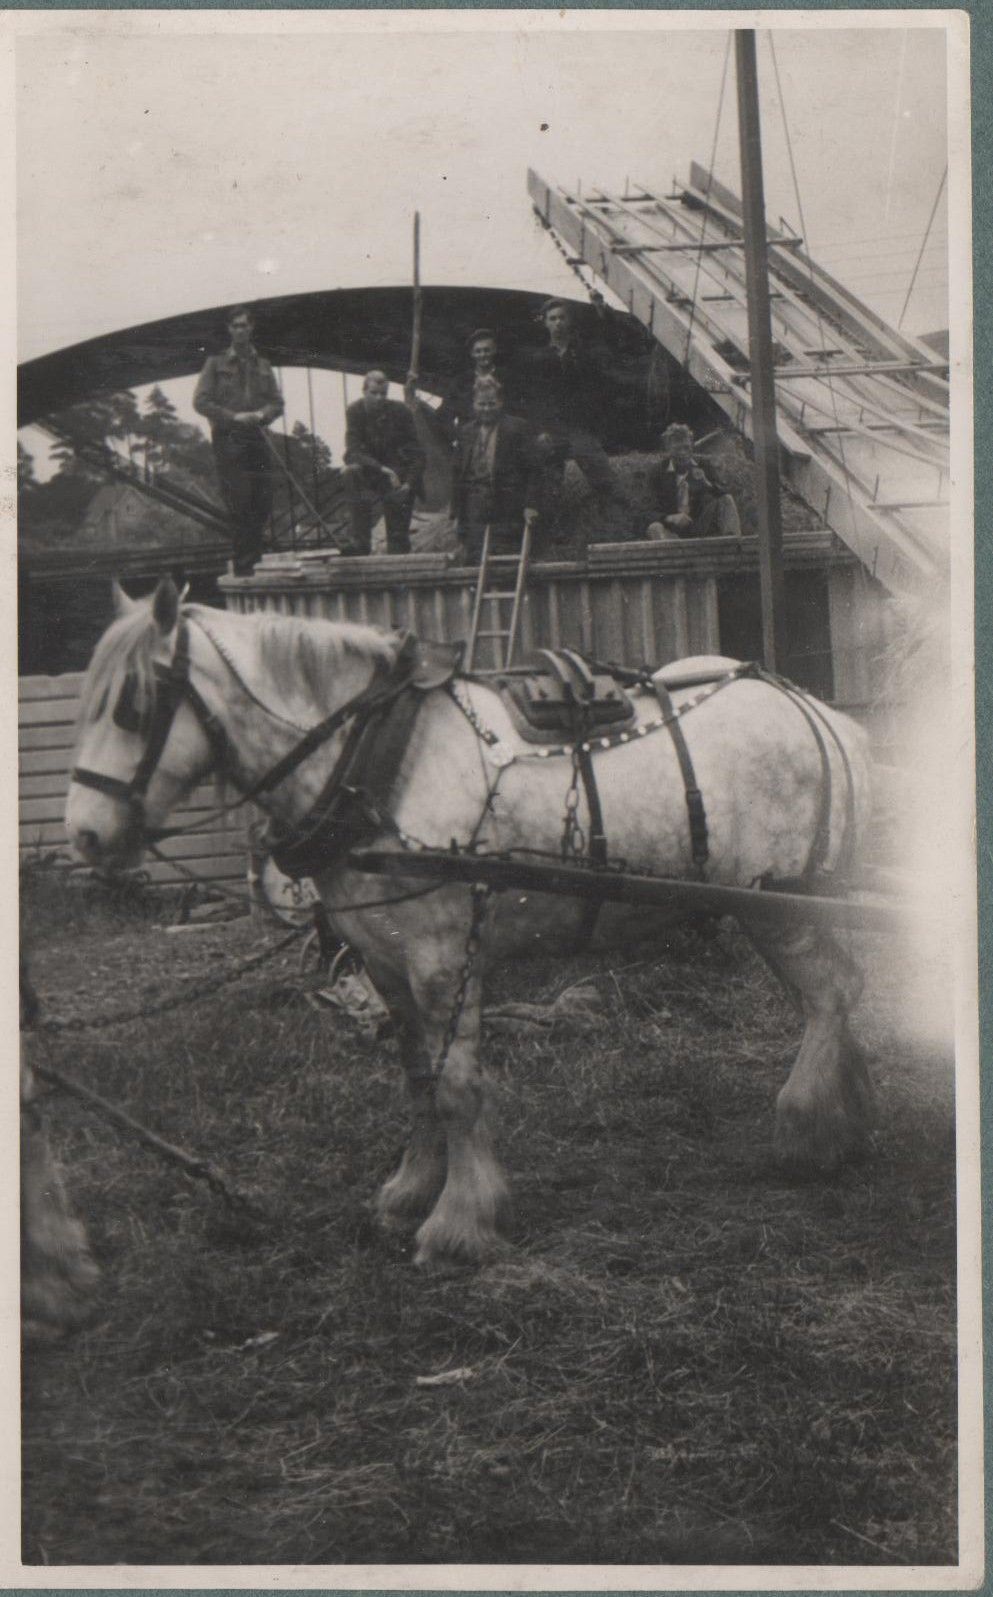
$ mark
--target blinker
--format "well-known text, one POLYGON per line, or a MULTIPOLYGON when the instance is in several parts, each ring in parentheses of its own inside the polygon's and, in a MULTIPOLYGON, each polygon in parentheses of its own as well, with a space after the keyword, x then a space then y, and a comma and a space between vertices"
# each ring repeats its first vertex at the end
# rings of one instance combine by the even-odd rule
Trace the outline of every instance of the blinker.
POLYGON ((146 734, 150 727, 152 715, 152 705, 147 703, 143 705, 139 702, 138 678, 136 672, 127 672, 112 717, 115 725, 125 732, 140 734, 146 734))

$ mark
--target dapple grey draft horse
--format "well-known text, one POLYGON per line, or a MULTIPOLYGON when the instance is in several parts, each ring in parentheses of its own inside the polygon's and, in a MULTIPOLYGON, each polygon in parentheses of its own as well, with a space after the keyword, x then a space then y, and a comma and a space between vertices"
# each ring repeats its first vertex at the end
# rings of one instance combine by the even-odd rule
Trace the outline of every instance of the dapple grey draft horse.
MULTIPOLYGON (((66 826, 79 855, 95 865, 132 865, 180 800, 211 771, 264 807, 290 839, 306 828, 349 744, 396 690, 403 636, 349 623, 234 614, 181 603, 173 584, 164 581, 149 602, 118 597, 119 614, 98 645, 84 683, 66 826)), ((480 1259, 494 1248, 508 1190, 493 1147, 486 1083, 479 1057, 482 983, 487 967, 508 956, 572 948, 589 912, 578 900, 516 891, 495 896, 480 922, 480 896, 464 885, 371 877, 356 870, 346 851, 311 870, 336 929, 358 952, 393 1017, 412 1102, 413 1130, 399 1168, 378 1195, 384 1222, 418 1222, 417 1259, 480 1259)), ((869 765, 865 734, 843 716, 720 660, 722 690, 700 695, 681 723, 706 811, 709 881, 743 886, 802 878, 819 835, 824 856, 852 853, 869 820, 869 765)), ((472 844, 489 850, 560 859, 564 813, 589 823, 570 757, 543 757, 519 735, 499 693, 483 680, 460 679, 422 691, 391 786, 388 810, 365 811, 365 836, 397 850, 472 844)), ((786 1161, 830 1170, 864 1144, 869 1106, 868 1078, 848 1026, 862 983, 852 960, 811 916, 747 915, 740 922, 796 1001, 806 1024, 799 1053, 777 1102, 776 1151, 786 1161)), ((684 771, 670 735, 658 735, 660 702, 648 688, 634 693, 637 735, 592 752, 604 828, 613 856, 639 871, 689 879, 694 873, 684 771)), ((596 925, 596 945, 641 939, 687 912, 674 904, 670 913, 605 904, 596 925)), ((677 712, 694 695, 676 689, 677 712)))

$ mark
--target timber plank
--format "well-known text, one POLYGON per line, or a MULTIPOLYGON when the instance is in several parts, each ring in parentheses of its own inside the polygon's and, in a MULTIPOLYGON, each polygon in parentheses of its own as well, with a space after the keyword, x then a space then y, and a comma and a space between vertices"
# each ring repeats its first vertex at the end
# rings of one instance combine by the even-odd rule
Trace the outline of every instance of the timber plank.
POLYGON ((19 727, 23 725, 30 726, 45 724, 66 723, 73 725, 77 716, 78 697, 60 697, 25 701, 19 705, 19 727))
POLYGON ((75 743, 74 726, 71 722, 66 724, 20 726, 18 736, 19 747, 23 749, 52 748, 71 750, 75 743))
MULTIPOLYGON (((237 834, 229 834, 219 830, 210 832, 192 833, 164 840, 159 846, 161 852, 169 858, 190 861, 221 854, 230 854, 245 859, 248 844, 237 838, 237 834)), ((68 854, 71 848, 63 821, 59 819, 22 821, 19 827, 19 845, 22 851, 37 848, 61 848, 68 854)))
POLYGON ((70 698, 78 700, 85 673, 67 673, 54 676, 28 676, 20 677, 18 683, 18 697, 20 705, 31 701, 58 698, 70 698))

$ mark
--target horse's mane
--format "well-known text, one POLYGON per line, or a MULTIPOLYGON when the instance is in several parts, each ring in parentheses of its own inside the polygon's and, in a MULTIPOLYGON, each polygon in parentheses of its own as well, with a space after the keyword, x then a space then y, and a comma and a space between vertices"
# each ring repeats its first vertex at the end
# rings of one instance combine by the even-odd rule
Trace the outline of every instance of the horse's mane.
MULTIPOLYGON (((397 635, 356 623, 263 614, 244 619, 252 622, 254 658, 238 647, 238 637, 224 639, 249 681, 263 670, 268 694, 289 704, 301 697, 320 700, 336 677, 354 665, 393 664, 400 642, 397 635)), ((83 682, 77 720, 77 730, 99 719, 130 673, 134 677, 136 706, 150 704, 154 690, 154 658, 163 638, 149 607, 143 604, 113 622, 97 646, 83 682)), ((223 639, 223 623, 232 618, 228 612, 191 604, 183 611, 210 636, 216 631, 223 639)))
MULTIPOLYGON (((265 671, 267 684, 280 696, 289 701, 301 696, 319 700, 337 676, 353 665, 373 667, 381 663, 392 666, 400 644, 397 635, 356 623, 264 614, 254 618, 259 663, 265 671)), ((207 612, 206 629, 211 625, 207 612)))
POLYGON ((129 672, 135 676, 136 704, 140 706, 151 702, 154 685, 153 659, 162 636, 149 608, 143 605, 115 620, 100 639, 83 680, 76 721, 77 733, 85 725, 100 719, 112 695, 117 692, 129 672))

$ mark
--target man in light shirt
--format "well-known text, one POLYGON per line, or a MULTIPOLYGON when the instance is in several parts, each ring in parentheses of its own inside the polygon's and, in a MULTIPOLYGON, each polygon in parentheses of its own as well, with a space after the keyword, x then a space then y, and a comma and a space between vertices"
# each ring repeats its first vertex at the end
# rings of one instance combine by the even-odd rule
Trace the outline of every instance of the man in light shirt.
POLYGON ((195 410, 210 421, 213 449, 221 493, 234 522, 233 549, 235 575, 250 575, 262 551, 264 530, 272 509, 271 449, 264 432, 283 411, 284 403, 271 365, 256 352, 253 343, 254 320, 248 307, 238 306, 230 312, 226 321, 231 344, 223 354, 209 357, 197 383, 193 402, 195 410))

